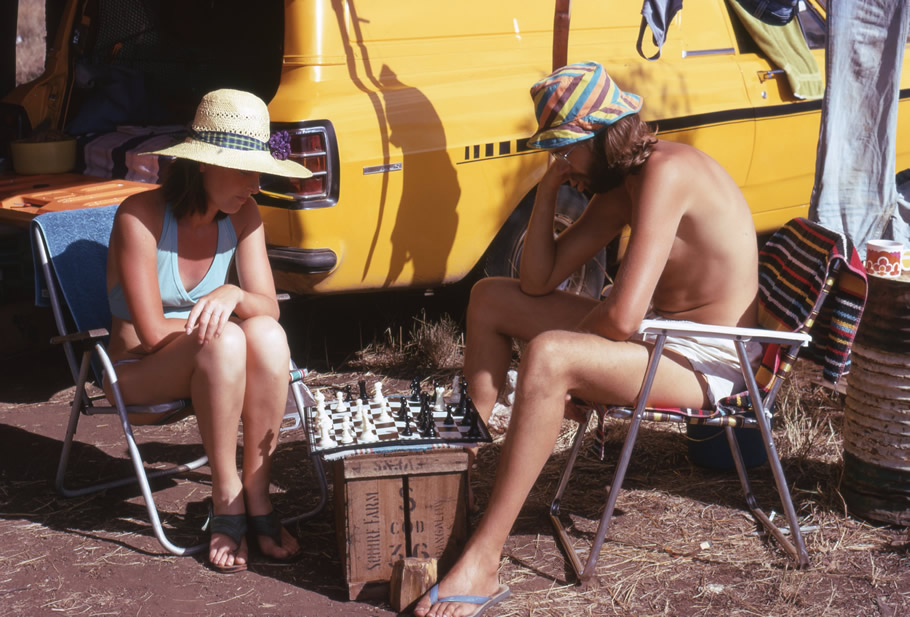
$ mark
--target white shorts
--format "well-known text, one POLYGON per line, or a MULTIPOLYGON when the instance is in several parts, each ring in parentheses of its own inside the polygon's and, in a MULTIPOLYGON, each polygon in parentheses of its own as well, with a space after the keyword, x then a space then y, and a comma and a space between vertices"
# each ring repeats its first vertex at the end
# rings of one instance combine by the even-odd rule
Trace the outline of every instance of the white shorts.
MULTIPOLYGON (((745 381, 742 375, 739 358, 732 340, 717 338, 698 338, 679 336, 668 336, 664 347, 664 351, 672 351, 686 358, 695 372, 701 374, 707 382, 707 395, 712 405, 716 405, 719 400, 745 390, 745 381)), ((755 341, 748 341, 745 346, 751 368, 756 369, 762 356, 762 345, 755 341)), ((691 322, 666 319, 650 312, 645 318, 681 325, 695 323, 691 322)))

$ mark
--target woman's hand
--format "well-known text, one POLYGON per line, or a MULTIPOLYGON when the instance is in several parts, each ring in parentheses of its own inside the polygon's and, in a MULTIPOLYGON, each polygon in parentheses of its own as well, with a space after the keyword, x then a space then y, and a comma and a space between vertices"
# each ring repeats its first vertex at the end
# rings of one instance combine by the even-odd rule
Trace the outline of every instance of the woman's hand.
POLYGON ((235 308, 242 298, 243 290, 233 285, 227 284, 219 287, 199 300, 192 309, 187 319, 186 326, 186 332, 189 336, 194 329, 198 330, 199 343, 204 344, 221 335, 225 325, 233 313, 235 308))

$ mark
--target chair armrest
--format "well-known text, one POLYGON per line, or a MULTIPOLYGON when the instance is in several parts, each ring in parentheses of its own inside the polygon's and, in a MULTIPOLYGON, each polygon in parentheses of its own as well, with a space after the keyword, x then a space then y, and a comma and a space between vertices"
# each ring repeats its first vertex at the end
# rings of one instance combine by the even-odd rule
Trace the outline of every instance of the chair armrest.
POLYGON ((681 336, 718 338, 743 341, 755 341, 763 343, 775 343, 788 345, 799 344, 805 347, 811 340, 811 336, 806 333, 768 330, 757 328, 745 328, 694 323, 670 322, 658 320, 643 320, 639 329, 640 334, 649 335, 657 335, 661 334, 681 336))
POLYGON ((53 337, 49 340, 53 344, 60 344, 68 342, 74 343, 72 342, 88 341, 106 337, 110 334, 105 328, 99 328, 86 331, 84 331, 53 337))

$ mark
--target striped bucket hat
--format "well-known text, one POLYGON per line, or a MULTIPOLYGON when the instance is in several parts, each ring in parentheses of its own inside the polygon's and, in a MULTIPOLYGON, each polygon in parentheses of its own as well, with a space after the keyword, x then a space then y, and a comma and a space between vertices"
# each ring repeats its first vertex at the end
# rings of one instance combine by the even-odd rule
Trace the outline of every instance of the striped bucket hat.
POLYGON ((537 131, 528 142, 528 147, 544 149, 557 148, 591 138, 602 129, 627 115, 638 112, 642 105, 642 98, 635 94, 622 91, 599 63, 585 62, 565 66, 533 85, 531 91, 538 123, 537 131))

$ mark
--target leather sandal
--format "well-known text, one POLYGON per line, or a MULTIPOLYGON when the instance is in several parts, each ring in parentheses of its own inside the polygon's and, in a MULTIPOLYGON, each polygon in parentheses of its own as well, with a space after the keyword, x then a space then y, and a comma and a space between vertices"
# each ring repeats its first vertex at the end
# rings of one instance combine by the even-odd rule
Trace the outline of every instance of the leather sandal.
MULTIPOLYGON (((208 529, 212 535, 218 533, 228 536, 235 544, 238 552, 241 548, 243 539, 247 533, 247 520, 245 514, 225 514, 217 515, 213 513, 213 508, 210 503, 209 516, 202 528, 203 532, 208 529)), ((228 566, 219 566, 206 559, 207 566, 220 573, 231 574, 247 570, 247 563, 228 566)))
MULTIPOLYGON (((261 536, 269 537, 277 546, 282 547, 282 532, 283 528, 280 518, 274 510, 266 515, 248 516, 247 518, 250 534, 257 536, 257 547, 259 544, 258 537, 261 536)), ((302 552, 300 549, 284 558, 280 558, 265 554, 262 550, 260 545, 260 550, 265 556, 274 561, 281 563, 291 562, 301 558, 302 552)))

